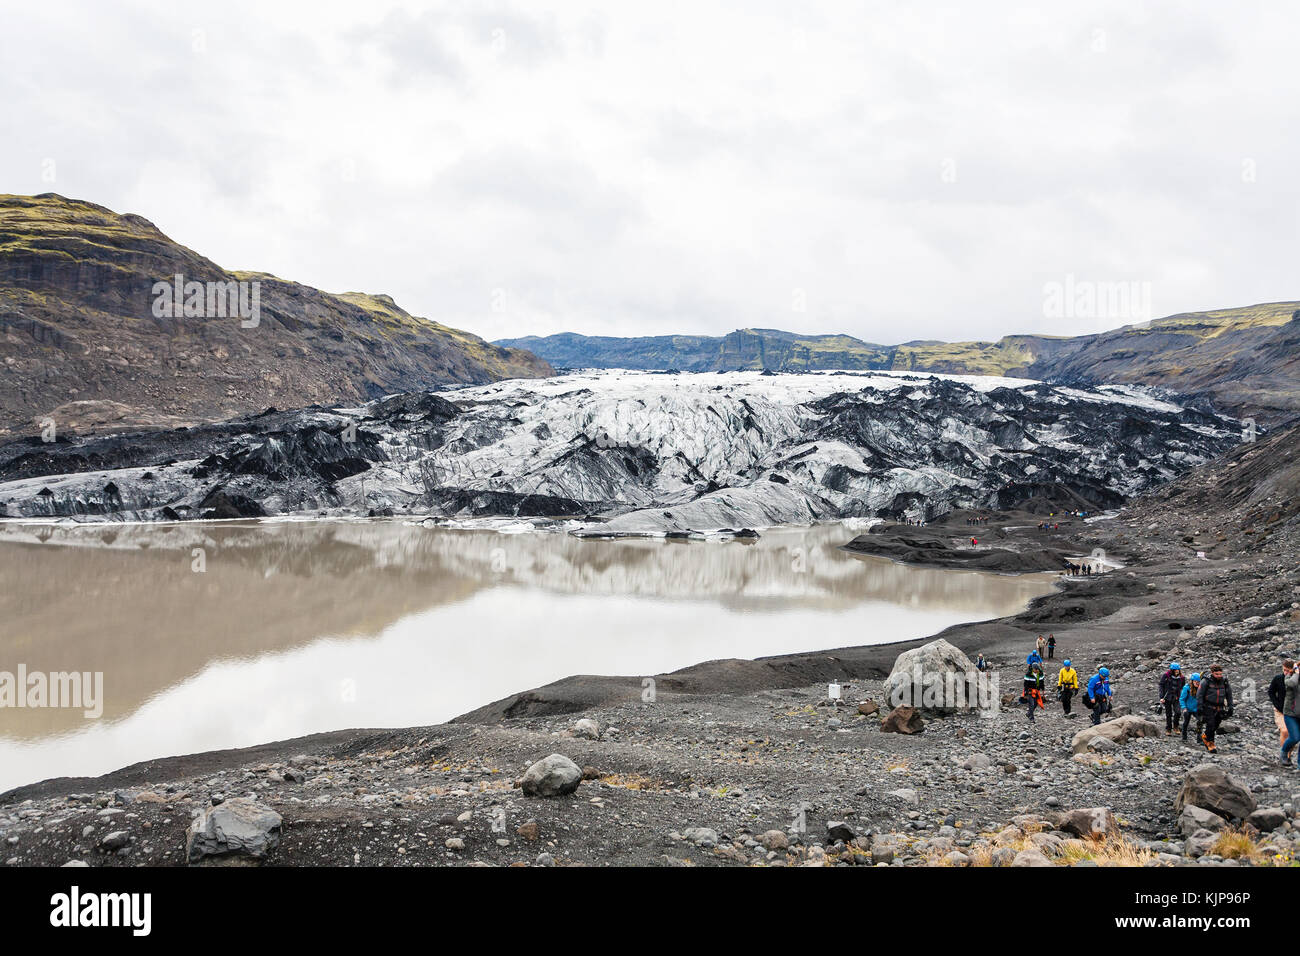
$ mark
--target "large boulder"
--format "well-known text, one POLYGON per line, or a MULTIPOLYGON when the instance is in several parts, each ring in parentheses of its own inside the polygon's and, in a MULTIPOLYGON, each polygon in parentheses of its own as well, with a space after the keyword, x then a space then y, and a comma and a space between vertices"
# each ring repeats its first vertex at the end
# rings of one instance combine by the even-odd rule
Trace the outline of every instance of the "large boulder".
POLYGON ((899 654, 885 685, 886 702, 892 709, 905 705, 927 711, 946 713, 975 709, 993 709, 998 703, 996 681, 987 674, 980 672, 963 652, 943 638, 899 654))
POLYGON ((1286 822, 1287 816, 1283 808, 1279 807, 1257 809, 1249 816, 1247 822, 1261 832, 1270 832, 1280 827, 1286 822))
POLYGON ((525 796, 552 797, 566 795, 576 790, 582 778, 582 769, 565 755, 552 754, 536 762, 529 767, 521 779, 521 788, 525 796))
POLYGON ((1115 816, 1108 808, 1099 807, 1072 810, 1063 814, 1058 824, 1058 829, 1082 838, 1101 838, 1118 832, 1118 826, 1115 816))
POLYGON ((251 798, 235 797, 205 809, 191 824, 187 837, 187 861, 195 862, 207 857, 220 857, 233 855, 263 858, 279 844, 283 818, 271 808, 251 798))
POLYGON ((1078 755, 1088 751, 1093 740, 1097 737, 1116 745, 1125 743, 1132 739, 1144 737, 1156 737, 1163 734, 1163 729, 1154 722, 1135 715, 1128 715, 1093 726, 1087 726, 1076 733, 1072 739, 1071 748, 1073 754, 1078 755))
POLYGON ((1236 822, 1246 820, 1258 807, 1248 788, 1217 765, 1206 763, 1197 766, 1188 772, 1175 802, 1175 812, 1181 814, 1188 805, 1211 811, 1228 820, 1236 822))
POLYGON ((880 730, 884 732, 910 734, 922 733, 924 729, 924 722, 918 709, 908 706, 898 706, 881 721, 880 730))

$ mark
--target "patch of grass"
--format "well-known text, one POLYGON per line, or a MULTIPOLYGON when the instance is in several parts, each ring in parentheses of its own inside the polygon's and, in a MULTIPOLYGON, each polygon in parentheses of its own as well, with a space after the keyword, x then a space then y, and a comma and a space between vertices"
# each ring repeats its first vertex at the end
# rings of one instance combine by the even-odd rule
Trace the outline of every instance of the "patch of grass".
POLYGON ((598 778, 599 782, 609 786, 638 791, 656 791, 662 789, 662 783, 642 774, 610 774, 598 778))
POLYGON ((1265 859, 1254 836, 1239 828, 1233 827, 1222 830, 1210 848, 1209 853, 1228 859, 1241 860, 1252 863, 1262 863, 1265 859))
POLYGON ((777 716, 793 717, 798 716, 808 716, 817 714, 816 708, 811 705, 805 705, 804 707, 784 712, 783 714, 778 714, 777 716))
POLYGON ((1070 865, 1089 859, 1100 866, 1115 866, 1138 867, 1145 866, 1154 860, 1156 855, 1153 851, 1143 848, 1120 834, 1111 834, 1106 837, 1072 842, 1064 846, 1059 856, 1060 862, 1070 865))

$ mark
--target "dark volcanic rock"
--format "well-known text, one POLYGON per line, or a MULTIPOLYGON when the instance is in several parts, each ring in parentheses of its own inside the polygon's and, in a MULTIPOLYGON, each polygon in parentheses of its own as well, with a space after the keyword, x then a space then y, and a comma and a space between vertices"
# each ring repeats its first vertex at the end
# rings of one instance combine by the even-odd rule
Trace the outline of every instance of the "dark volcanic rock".
POLYGON ((215 489, 199 503, 201 517, 208 519, 230 519, 266 516, 258 503, 242 495, 236 494, 228 494, 224 489, 215 489))

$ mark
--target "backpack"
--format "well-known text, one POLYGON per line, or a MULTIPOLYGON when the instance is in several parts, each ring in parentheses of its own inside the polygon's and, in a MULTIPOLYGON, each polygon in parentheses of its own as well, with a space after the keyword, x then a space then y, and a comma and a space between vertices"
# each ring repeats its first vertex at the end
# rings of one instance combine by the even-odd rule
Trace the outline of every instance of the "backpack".
POLYGON ((1206 706, 1210 709, 1222 708, 1226 705, 1228 683, 1226 679, 1217 682, 1211 679, 1204 685, 1206 706))

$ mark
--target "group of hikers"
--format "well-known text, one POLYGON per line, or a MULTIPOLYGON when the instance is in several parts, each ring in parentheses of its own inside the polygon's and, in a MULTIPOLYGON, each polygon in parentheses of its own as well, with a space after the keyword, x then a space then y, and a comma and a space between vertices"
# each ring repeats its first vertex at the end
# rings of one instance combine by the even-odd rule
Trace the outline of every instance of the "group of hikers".
POLYGON ((965 519, 967 526, 986 525, 990 522, 990 516, 969 516, 965 519))
POLYGON ((1088 562, 1076 564, 1072 562, 1067 562, 1067 569, 1065 573, 1068 576, 1086 576, 1101 572, 1095 571, 1092 563, 1088 562))
POLYGON ((1215 738, 1221 722, 1233 714, 1233 698, 1231 686, 1219 664, 1212 665, 1206 679, 1197 671, 1185 677, 1178 662, 1171 662, 1159 681, 1159 701, 1165 713, 1166 735, 1171 735, 1181 727, 1182 740, 1187 740, 1191 720, 1196 719, 1197 735, 1210 753, 1215 751, 1215 738))
MULTIPOLYGON (((1232 688, 1220 664, 1212 665, 1204 679, 1199 671, 1185 678, 1179 662, 1171 662, 1159 680, 1159 701, 1165 713, 1167 736, 1180 732, 1186 742, 1192 719, 1196 720, 1196 735, 1210 753, 1216 752, 1215 738, 1221 722, 1233 714, 1232 688)), ((1074 718, 1073 699, 1082 691, 1083 704, 1091 713, 1091 723, 1096 727, 1112 709, 1113 693, 1109 668, 1100 665, 1083 685, 1079 674, 1067 657, 1056 675, 1057 696, 1066 717, 1074 718)), ((1283 673, 1274 678, 1268 694, 1274 706, 1281 743, 1282 762, 1287 764, 1294 749, 1300 767, 1300 670, 1291 659, 1283 662, 1283 673)), ((1034 648, 1028 655, 1020 702, 1025 704, 1028 721, 1034 721, 1036 710, 1046 709, 1047 678, 1044 669, 1044 659, 1053 659, 1057 641, 1050 633, 1046 639, 1039 635, 1034 648)), ((988 671, 991 666, 981 652, 976 662, 977 670, 988 671)))

